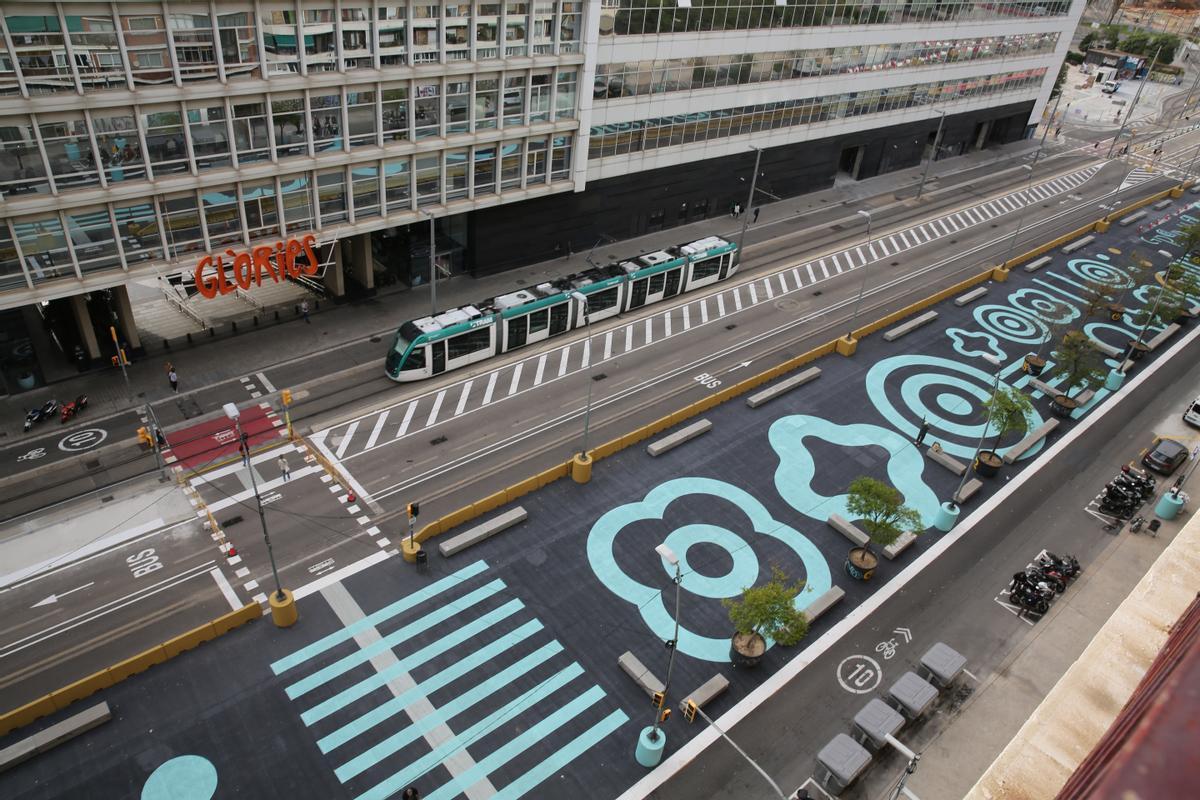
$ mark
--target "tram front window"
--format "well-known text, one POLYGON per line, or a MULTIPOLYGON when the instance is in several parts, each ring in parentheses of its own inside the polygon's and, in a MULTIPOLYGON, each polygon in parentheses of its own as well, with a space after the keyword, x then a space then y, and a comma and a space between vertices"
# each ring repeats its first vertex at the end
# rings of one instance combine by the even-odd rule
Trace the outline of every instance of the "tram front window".
POLYGON ((401 371, 418 370, 423 370, 425 366, 425 347, 421 346, 415 347, 410 350, 410 341, 397 333, 392 347, 386 358, 386 368, 389 374, 398 376, 401 371))

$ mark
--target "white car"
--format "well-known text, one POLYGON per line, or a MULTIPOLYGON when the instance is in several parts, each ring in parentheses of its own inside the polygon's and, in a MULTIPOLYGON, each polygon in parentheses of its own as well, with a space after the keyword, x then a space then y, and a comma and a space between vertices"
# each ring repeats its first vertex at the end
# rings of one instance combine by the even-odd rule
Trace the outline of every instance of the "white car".
POLYGON ((1193 401, 1189 405, 1183 416, 1184 422, 1193 426, 1200 427, 1200 396, 1193 401))

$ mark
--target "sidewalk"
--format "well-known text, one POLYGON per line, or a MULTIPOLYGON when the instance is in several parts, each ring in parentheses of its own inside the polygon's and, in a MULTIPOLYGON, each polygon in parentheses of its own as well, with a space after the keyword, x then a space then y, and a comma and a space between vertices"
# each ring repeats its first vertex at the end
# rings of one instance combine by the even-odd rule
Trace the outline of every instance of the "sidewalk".
MULTIPOLYGON (((381 363, 394 331, 402 322, 430 313, 428 291, 422 287, 338 305, 324 302, 311 316, 311 326, 298 319, 254 329, 243 324, 242 333, 208 341, 201 334, 190 348, 152 354, 128 366, 129 390, 118 368, 80 374, 27 393, 0 398, 0 442, 20 441, 25 410, 55 396, 61 403, 82 393, 89 395, 89 409, 78 421, 81 426, 147 401, 158 403, 174 396, 167 380, 167 361, 176 366, 181 396, 300 358, 323 357, 343 346, 376 338, 381 363)), ((799 222, 811 216, 852 217, 856 207, 869 201, 877 208, 913 196, 923 168, 918 166, 760 206, 760 219, 748 229, 746 247, 777 235, 770 223, 799 222)), ((462 305, 589 268, 586 251, 569 256, 479 278, 459 274, 439 284, 437 294, 439 311, 462 305)), ((713 234, 736 240, 742 222, 723 215, 620 242, 601 244, 590 257, 598 264, 713 234)), ((1002 161, 1037 148, 1037 140, 1024 140, 937 162, 930 166, 926 192, 937 189, 937 180, 1002 161)), ((1046 149, 1052 153, 1057 147, 1048 140, 1046 149)), ((334 363, 331 372, 344 365, 334 363)))

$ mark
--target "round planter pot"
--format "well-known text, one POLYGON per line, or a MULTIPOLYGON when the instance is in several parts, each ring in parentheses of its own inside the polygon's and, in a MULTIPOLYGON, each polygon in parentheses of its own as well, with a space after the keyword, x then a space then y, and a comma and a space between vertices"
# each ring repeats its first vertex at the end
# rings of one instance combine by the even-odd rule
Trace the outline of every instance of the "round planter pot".
POLYGON ((1127 355, 1130 360, 1136 362, 1142 360, 1150 350, 1147 344, 1134 341, 1130 343, 1127 351, 1127 355))
POLYGON ((999 455, 992 451, 980 451, 974 463, 974 471, 982 477, 994 477, 1003 465, 1003 460, 999 455))
POLYGON ((1053 399, 1050 407, 1053 414, 1062 418, 1070 418, 1071 414, 1080 406, 1076 400, 1065 395, 1057 395, 1053 399))
POLYGON ((764 638, 758 633, 744 634, 739 632, 734 634, 731 640, 730 653, 730 659, 734 666, 741 667, 754 667, 759 664, 766 652, 766 643, 764 638))
POLYGON ((36 378, 32 372, 24 372, 18 375, 17 383, 20 388, 26 390, 33 389, 36 384, 36 378))
POLYGON ((1024 357, 1023 371, 1034 377, 1040 376, 1045 367, 1046 359, 1032 354, 1029 354, 1024 357))
POLYGON ((1123 305, 1117 304, 1107 304, 1105 309, 1109 315, 1110 320, 1115 322, 1121 320, 1127 310, 1123 305))
POLYGON ((850 550, 845 562, 845 569, 850 576, 857 580, 870 580, 878 564, 878 556, 865 548, 857 547, 850 550))

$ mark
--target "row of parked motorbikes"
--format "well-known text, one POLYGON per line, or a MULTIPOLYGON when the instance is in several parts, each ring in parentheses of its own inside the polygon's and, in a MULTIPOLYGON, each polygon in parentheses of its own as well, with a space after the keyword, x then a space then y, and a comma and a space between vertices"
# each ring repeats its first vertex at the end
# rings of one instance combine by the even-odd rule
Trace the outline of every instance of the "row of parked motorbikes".
POLYGON ((1078 576, 1081 570, 1078 560, 1069 554, 1061 558, 1050 551, 1038 556, 1034 563, 1021 572, 1015 573, 1009 587, 1010 601, 1022 609, 1039 614, 1045 614, 1055 596, 1064 592, 1068 584, 1078 576))
POLYGON ((24 421, 24 431, 28 432, 35 424, 52 418, 58 414, 63 424, 67 422, 88 406, 88 395, 81 394, 72 401, 60 405, 56 399, 49 400, 43 406, 30 409, 24 421))
POLYGON ((1139 507, 1156 493, 1156 482, 1154 478, 1125 464, 1117 475, 1104 488, 1100 496, 1100 513, 1124 520, 1131 519, 1139 507))

